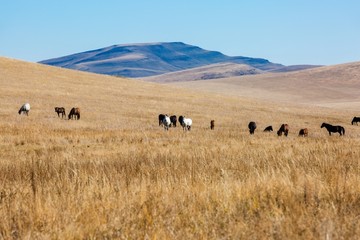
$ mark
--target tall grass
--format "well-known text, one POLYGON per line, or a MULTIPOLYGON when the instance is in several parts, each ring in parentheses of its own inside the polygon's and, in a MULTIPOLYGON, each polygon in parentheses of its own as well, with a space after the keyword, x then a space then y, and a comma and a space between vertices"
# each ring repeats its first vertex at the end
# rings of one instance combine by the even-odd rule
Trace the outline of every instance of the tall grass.
POLYGON ((36 124, 31 127, 0 128, 5 134, 1 134, 0 191, 0 238, 62 238, 67 239, 90 238, 158 238, 162 239, 187 238, 252 238, 291 239, 304 238, 343 239, 356 238, 360 233, 359 215, 360 209, 359 161, 360 155, 358 149, 360 140, 354 137, 318 137, 300 138, 295 136, 280 138, 272 134, 257 132, 253 137, 241 131, 226 128, 213 131, 204 128, 185 133, 178 128, 165 132, 160 128, 110 131, 82 129, 56 131, 36 124))

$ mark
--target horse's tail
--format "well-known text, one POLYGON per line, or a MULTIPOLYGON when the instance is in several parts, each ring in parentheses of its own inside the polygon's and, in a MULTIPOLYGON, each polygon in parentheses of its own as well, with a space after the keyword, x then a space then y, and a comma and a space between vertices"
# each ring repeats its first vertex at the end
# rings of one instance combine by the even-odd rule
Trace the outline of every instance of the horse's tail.
POLYGON ((343 126, 342 129, 341 128, 343 135, 345 135, 345 128, 343 126))

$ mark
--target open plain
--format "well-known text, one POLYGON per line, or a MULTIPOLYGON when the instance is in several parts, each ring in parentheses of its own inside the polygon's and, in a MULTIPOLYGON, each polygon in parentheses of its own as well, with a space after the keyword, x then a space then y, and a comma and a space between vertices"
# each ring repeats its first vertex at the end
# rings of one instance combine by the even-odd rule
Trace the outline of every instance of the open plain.
MULTIPOLYGON (((274 99, 263 99, 261 93, 246 97, 218 92, 212 93, 206 91, 99 75, 69 70, 4 58, 0 58, 0 239, 357 239, 360 234, 360 150, 360 126, 350 124, 356 113, 352 108, 329 108, 274 99), (157 124, 158 113, 184 115, 193 119, 192 131, 184 132, 179 126, 166 131, 157 124), (80 120, 60 119, 54 111, 54 107, 65 107, 67 114, 72 106, 82 110, 80 120), (346 130, 345 136, 329 135, 326 130, 319 128, 322 122, 343 125, 346 130), (276 132, 282 123, 288 123, 291 129, 288 137, 277 137, 276 132), (31 104, 30 116, 20 115, 16 112, 25 101, 31 104), (252 137, 247 130, 247 123, 255 121, 258 127, 252 137), (309 129, 309 137, 298 137, 298 130, 305 127, 309 129), (268 125, 274 126, 274 133, 261 132, 268 125), (211 119, 215 119, 215 130, 209 130, 211 119)), ((350 89, 356 91, 356 82, 350 89)))

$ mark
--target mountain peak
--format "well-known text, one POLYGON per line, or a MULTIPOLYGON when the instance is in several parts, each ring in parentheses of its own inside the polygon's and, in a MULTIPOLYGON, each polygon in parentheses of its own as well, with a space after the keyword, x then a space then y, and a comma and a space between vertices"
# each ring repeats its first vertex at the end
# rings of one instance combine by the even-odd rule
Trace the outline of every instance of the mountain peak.
POLYGON ((205 50, 199 47, 180 42, 155 42, 153 43, 144 43, 120 44, 98 49, 42 61, 40 63, 61 67, 103 74, 130 77, 142 77, 151 76, 209 65, 228 62, 229 63, 245 64, 263 70, 268 70, 277 69, 284 66, 272 63, 265 59, 245 57, 240 56, 236 57, 231 57, 220 53, 222 52, 205 50))

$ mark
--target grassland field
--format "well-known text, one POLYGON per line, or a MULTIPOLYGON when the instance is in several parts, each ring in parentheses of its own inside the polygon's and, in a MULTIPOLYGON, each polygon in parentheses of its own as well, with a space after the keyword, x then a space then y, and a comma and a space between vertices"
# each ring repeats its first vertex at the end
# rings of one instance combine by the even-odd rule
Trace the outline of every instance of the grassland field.
POLYGON ((288 104, 196 91, 183 88, 73 71, 14 60, 1 58, 0 63, 0 190, 0 239, 357 239, 360 234, 360 150, 360 126, 349 124, 354 114, 352 110, 316 107, 311 105, 288 104), (159 113, 184 115, 193 119, 192 131, 185 132, 179 127, 166 131, 158 125, 157 117, 159 113), (81 108, 81 120, 59 119, 53 108, 57 106, 64 106, 68 112, 74 106, 81 108), (319 128, 322 122, 343 125, 346 130, 345 136, 329 136, 326 130, 319 128), (278 137, 275 132, 283 122, 290 125, 289 137, 278 137), (29 102, 32 108, 28 116, 18 115, 17 111, 24 102, 29 102), (258 128, 252 137, 247 131, 248 121, 257 121, 258 128), (309 128, 309 138, 297 137, 299 128, 309 128), (267 125, 272 125, 275 131, 271 133, 261 132, 267 125), (215 131, 209 129, 211 119, 215 119, 215 131))

